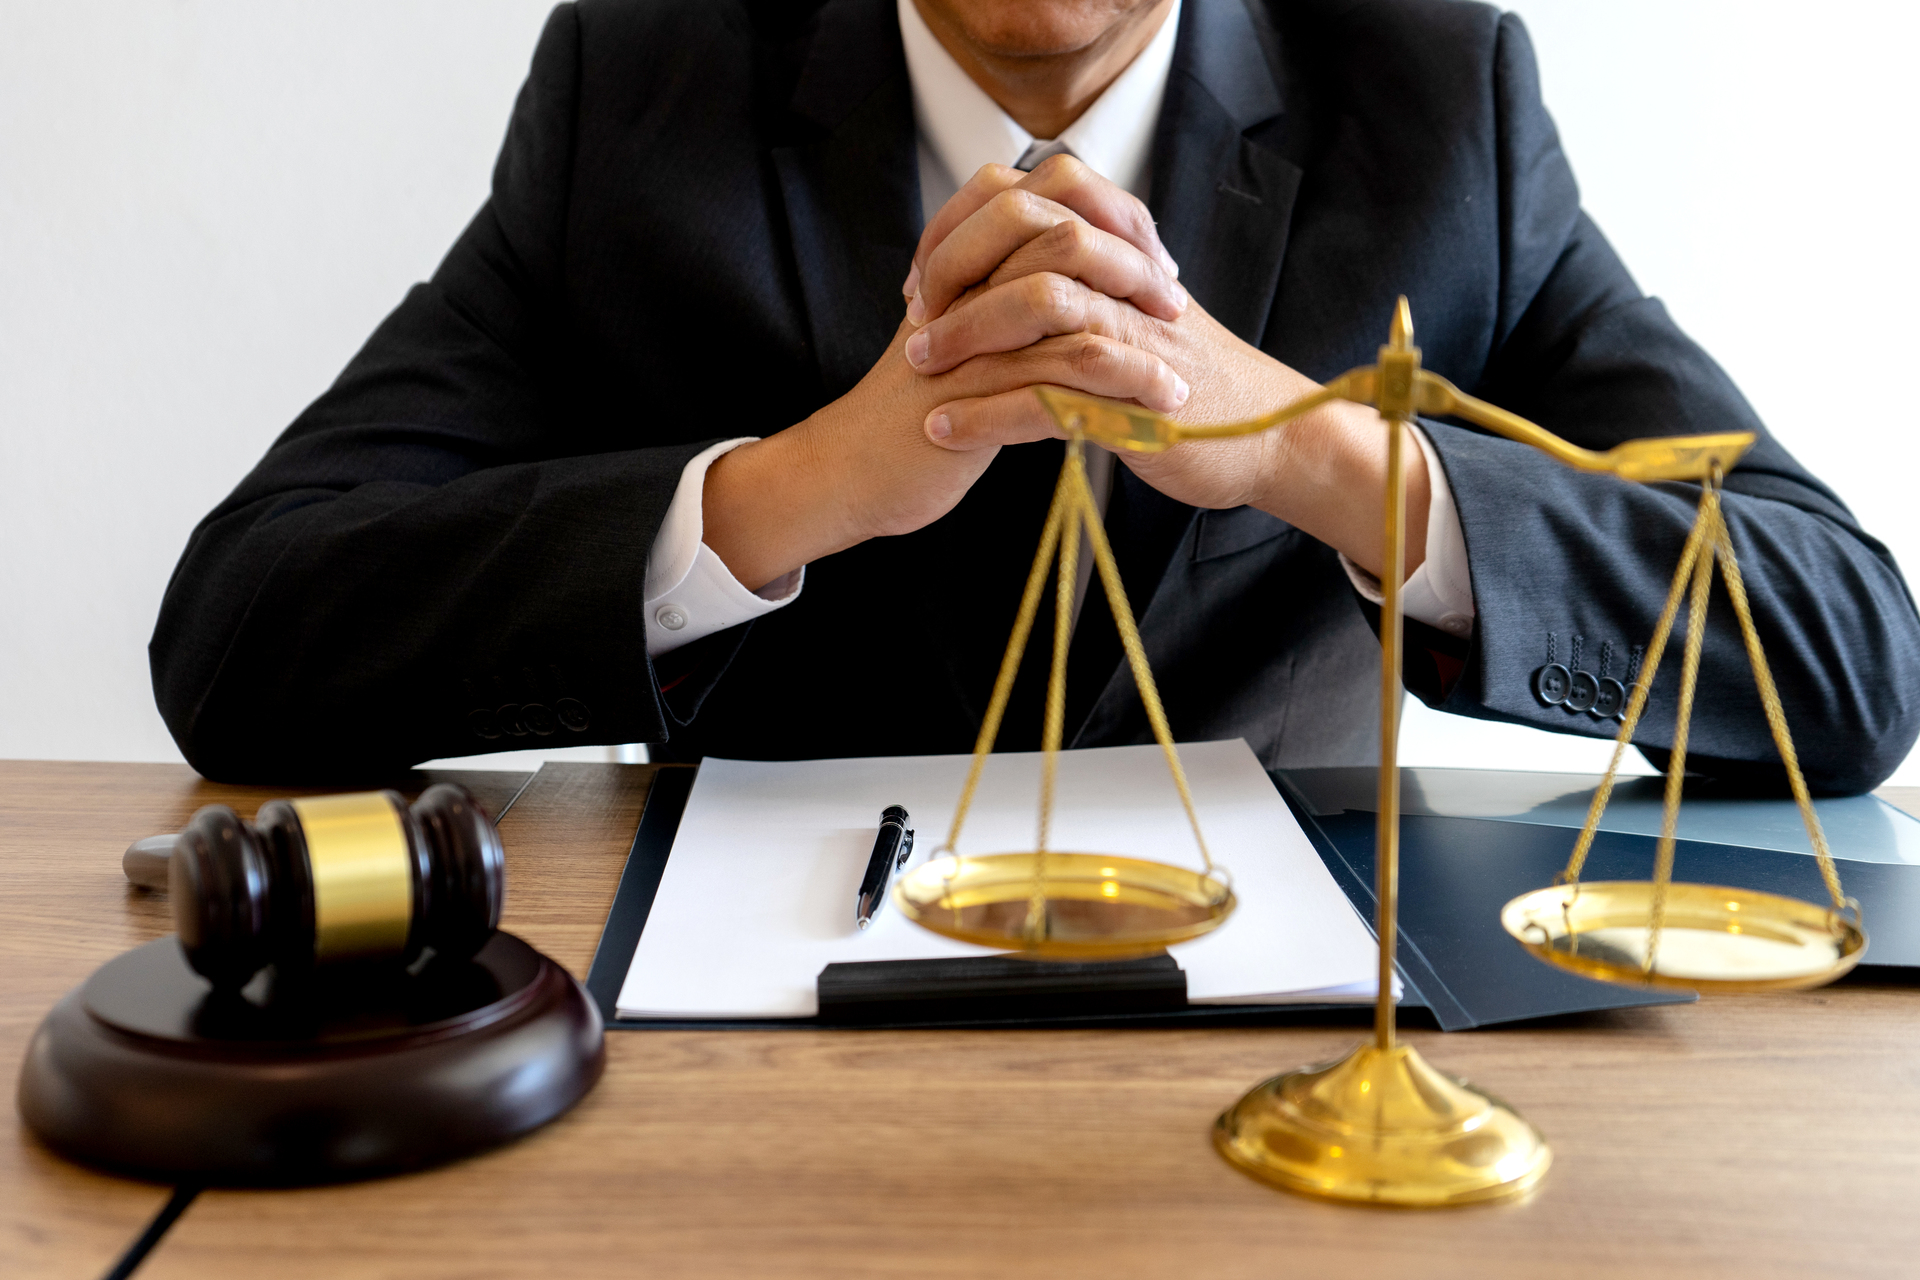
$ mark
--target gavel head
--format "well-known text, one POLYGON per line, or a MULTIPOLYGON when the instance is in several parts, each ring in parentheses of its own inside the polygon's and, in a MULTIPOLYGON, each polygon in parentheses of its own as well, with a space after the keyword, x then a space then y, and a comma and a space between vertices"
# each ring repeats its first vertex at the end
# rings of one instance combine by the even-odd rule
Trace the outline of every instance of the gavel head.
POLYGON ((411 807, 392 790, 267 803, 249 825, 223 804, 199 809, 178 838, 170 859, 169 884, 179 938, 190 965, 221 989, 238 989, 270 962, 286 973, 345 962, 390 961, 411 965, 429 947, 438 955, 462 960, 477 951, 497 929, 504 897, 504 860, 498 833, 464 787, 437 783, 411 807))

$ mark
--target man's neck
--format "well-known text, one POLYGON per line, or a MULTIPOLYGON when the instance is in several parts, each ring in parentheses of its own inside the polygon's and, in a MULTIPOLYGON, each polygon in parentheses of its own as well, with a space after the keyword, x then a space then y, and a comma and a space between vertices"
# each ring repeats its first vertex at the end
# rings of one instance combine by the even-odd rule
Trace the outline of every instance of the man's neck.
POLYGON ((1057 52, 1010 54, 971 34, 936 0, 912 0, 931 31, 968 76, 1027 132, 1039 139, 1054 139, 1067 129, 1134 60, 1157 33, 1175 0, 1158 0, 1123 15, 1089 43, 1057 52))

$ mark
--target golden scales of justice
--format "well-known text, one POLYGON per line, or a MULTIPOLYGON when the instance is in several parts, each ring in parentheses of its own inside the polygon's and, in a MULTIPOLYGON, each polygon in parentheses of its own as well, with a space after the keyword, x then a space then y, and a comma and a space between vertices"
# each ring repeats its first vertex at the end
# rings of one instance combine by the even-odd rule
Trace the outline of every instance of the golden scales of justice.
POLYGON ((1850 970, 1866 946, 1857 904, 1845 898, 1800 769, 1751 613, 1720 502, 1720 480, 1754 441, 1750 432, 1629 440, 1601 453, 1580 448, 1423 370, 1404 296, 1376 364, 1344 373, 1320 390, 1255 420, 1206 426, 1185 426, 1146 409, 1045 388, 1037 392, 1069 440, 1067 455, 948 838, 930 860, 896 883, 893 900, 907 916, 935 933, 1049 960, 1113 958, 1150 953, 1210 932, 1235 909, 1229 877, 1213 863, 1084 470, 1084 442, 1140 452, 1269 430, 1338 398, 1377 407, 1388 439, 1380 632, 1382 663, 1376 883, 1379 967, 1374 1036, 1337 1062, 1295 1070, 1258 1084, 1216 1120, 1213 1136, 1218 1150, 1241 1170, 1292 1191, 1336 1199, 1402 1206, 1454 1206, 1524 1193, 1544 1176, 1552 1156, 1540 1133, 1500 1101, 1431 1067, 1415 1049, 1396 1040, 1393 987, 1397 916, 1399 795, 1397 744, 1402 669, 1406 426, 1419 414, 1457 417, 1538 449, 1568 466, 1636 482, 1695 481, 1702 487, 1696 518, 1629 699, 1612 760, 1559 882, 1507 903, 1501 923, 1540 960, 1598 979, 1730 991, 1812 987, 1850 970), (1714 563, 1722 568, 1771 731, 1813 845, 1831 905, 1743 889, 1672 882, 1676 824, 1714 563), (1202 869, 1097 853, 1048 848, 1080 532, 1085 531, 1132 672, 1193 831, 1202 869), (1059 562, 1036 849, 969 856, 958 850, 968 809, 994 742, 1055 556, 1059 562), (1677 718, 1652 881, 1582 883, 1578 880, 1685 595, 1688 615, 1677 718))

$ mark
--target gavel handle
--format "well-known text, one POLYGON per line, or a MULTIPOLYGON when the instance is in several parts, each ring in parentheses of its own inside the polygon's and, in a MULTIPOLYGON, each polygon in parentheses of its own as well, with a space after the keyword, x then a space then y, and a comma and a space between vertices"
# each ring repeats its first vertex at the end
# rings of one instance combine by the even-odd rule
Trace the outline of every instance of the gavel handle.
POLYGON ((151 836, 137 841, 128 847, 123 856, 123 869, 130 883, 150 889, 165 890, 169 884, 170 861, 178 837, 177 833, 151 836))

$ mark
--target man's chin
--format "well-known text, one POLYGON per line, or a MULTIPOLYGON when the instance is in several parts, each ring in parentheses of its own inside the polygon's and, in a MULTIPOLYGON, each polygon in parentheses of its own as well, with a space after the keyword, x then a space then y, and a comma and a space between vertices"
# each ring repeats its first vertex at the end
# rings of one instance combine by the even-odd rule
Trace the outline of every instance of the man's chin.
POLYGON ((925 7, 934 9, 963 31, 969 43, 987 55, 1007 59, 1041 59, 1073 54, 1093 45, 1133 12, 1154 6, 1159 0, 925 0, 925 7))

